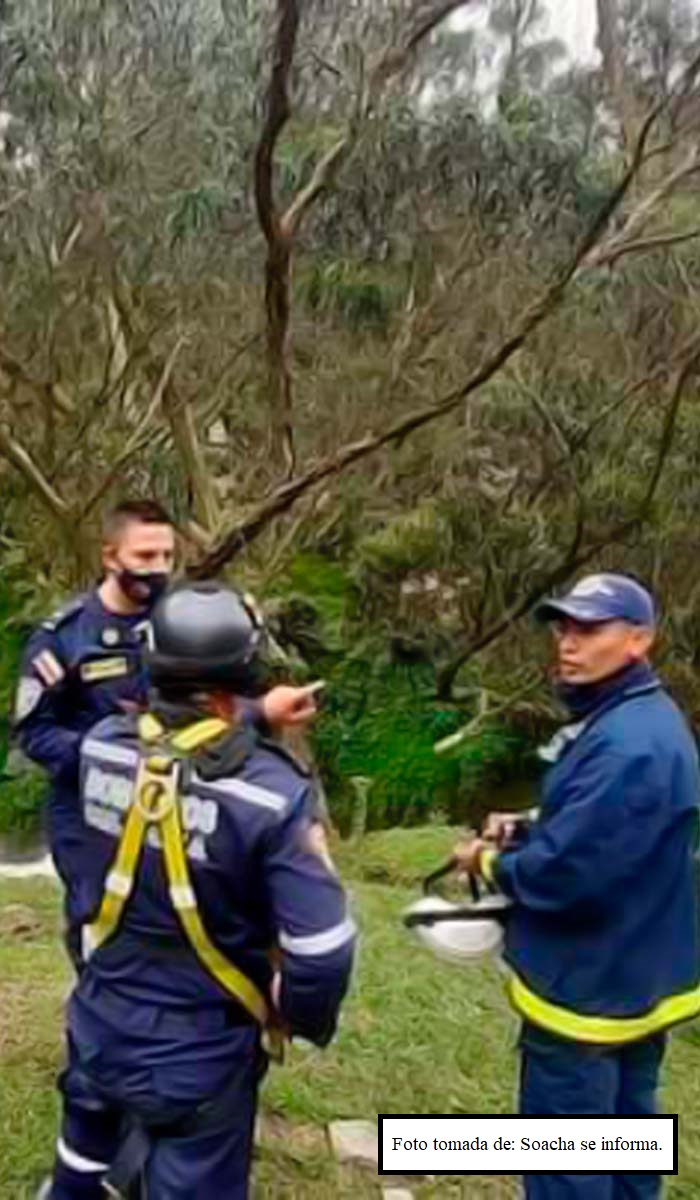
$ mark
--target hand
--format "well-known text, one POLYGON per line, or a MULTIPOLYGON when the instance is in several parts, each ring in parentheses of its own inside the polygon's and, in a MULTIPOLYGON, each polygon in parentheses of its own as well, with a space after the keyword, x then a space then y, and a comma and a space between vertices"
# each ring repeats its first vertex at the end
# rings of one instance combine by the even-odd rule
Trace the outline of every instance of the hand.
POLYGON ((287 1023, 282 1016, 280 1008, 281 1000, 282 977, 281 973, 278 969, 273 976, 270 987, 270 1001, 268 1023, 268 1029, 275 1029, 281 1033, 285 1040, 291 1040, 291 1031, 287 1023))
POLYGON ((271 726, 298 726, 306 724, 314 718, 318 711, 314 698, 315 692, 319 690, 319 684, 315 683, 304 687, 295 687, 287 685, 280 685, 270 690, 262 699, 262 709, 265 720, 271 726))
POLYGON ((281 996, 281 987, 282 977, 280 971, 276 971, 272 978, 270 989, 270 997, 273 1009, 277 1013, 279 1013, 281 996))
POLYGON ((522 819, 518 814, 493 812, 489 814, 482 827, 482 835, 483 839, 501 847, 513 838, 518 824, 522 819))
POLYGON ((457 861, 457 870, 476 876, 481 874, 481 856, 484 849, 491 848, 483 838, 475 838, 470 841, 458 843, 453 850, 453 854, 457 861))
POLYGON ((306 851, 315 855, 319 858, 330 873, 337 875, 337 871, 330 853, 325 829, 321 821, 313 820, 310 825, 303 840, 303 846, 306 851))

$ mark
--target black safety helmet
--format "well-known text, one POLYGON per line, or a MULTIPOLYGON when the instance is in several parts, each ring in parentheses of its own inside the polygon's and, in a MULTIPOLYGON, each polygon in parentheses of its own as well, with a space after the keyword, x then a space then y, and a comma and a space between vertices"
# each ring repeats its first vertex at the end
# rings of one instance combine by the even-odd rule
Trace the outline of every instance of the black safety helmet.
POLYGON ((227 691, 245 691, 255 682, 255 659, 263 638, 263 622, 252 601, 231 588, 215 582, 181 583, 172 589, 157 603, 152 612, 150 644, 144 656, 151 683, 156 689, 170 691, 194 691, 220 688, 227 691))

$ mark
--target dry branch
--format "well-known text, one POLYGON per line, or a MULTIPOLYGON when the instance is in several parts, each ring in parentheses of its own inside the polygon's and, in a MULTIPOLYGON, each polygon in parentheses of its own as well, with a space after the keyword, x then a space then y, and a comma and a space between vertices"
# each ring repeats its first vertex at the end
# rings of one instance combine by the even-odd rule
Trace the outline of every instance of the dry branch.
POLYGON ((155 387, 151 401, 144 415, 121 452, 112 463, 109 470, 93 491, 81 509, 79 519, 83 521, 109 489, 118 477, 122 469, 135 453, 147 445, 151 435, 156 431, 153 427, 159 410, 162 406, 164 393, 170 381, 176 359, 186 339, 181 337, 176 343, 164 365, 155 387))
POLYGON ((61 386, 55 380, 37 378, 24 364, 2 346, 0 346, 0 369, 16 384, 21 384, 31 391, 41 400, 42 404, 50 403, 66 416, 74 413, 74 405, 61 386))
POLYGON ((627 218, 621 231, 597 249, 584 264, 585 268, 597 267, 611 262, 634 249, 640 249, 638 236, 653 218, 664 200, 683 182, 700 171, 700 153, 694 146, 678 166, 666 176, 663 182, 641 199, 627 218))
POLYGON ((291 238, 283 228, 275 202, 273 181, 275 149, 280 135, 290 117, 289 81, 296 45, 300 16, 298 0, 278 0, 278 21, 273 53, 273 66, 267 102, 267 112, 255 158, 255 195, 258 218, 267 243, 267 254, 265 266, 265 297, 271 418, 271 454, 274 463, 285 465, 287 474, 294 473, 294 448, 292 422, 292 387, 289 340, 291 274, 291 238))
POLYGON ((298 498, 322 480, 341 473, 352 465, 385 446, 401 440, 414 431, 455 410, 463 401, 500 371, 531 335, 560 305, 571 281, 584 261, 602 237, 612 215, 622 202, 643 161, 648 135, 659 110, 655 109, 649 116, 641 132, 632 162, 620 181, 579 243, 571 259, 537 300, 527 308, 504 341, 494 350, 489 352, 464 384, 437 402, 411 413, 380 433, 369 435, 322 460, 304 474, 282 485, 252 509, 242 521, 231 530, 194 569, 201 578, 216 573, 259 534, 271 520, 288 510, 298 498))
POLYGON ((678 416, 688 382, 700 363, 700 338, 675 374, 656 456, 647 487, 635 514, 618 523, 605 537, 580 550, 580 534, 577 527, 572 542, 555 568, 549 570, 521 597, 475 638, 470 640, 457 656, 438 674, 437 691, 440 698, 449 698, 458 673, 469 660, 494 642, 519 620, 528 614, 547 593, 565 581, 576 571, 596 557, 602 550, 621 541, 639 529, 647 519, 673 442, 678 416))
MULTIPOLYGON (((617 212, 644 164, 654 152, 646 150, 650 135, 659 117, 669 106, 687 81, 696 77, 700 68, 700 54, 691 61, 670 97, 665 97, 650 110, 640 129, 628 167, 578 244, 570 260, 536 301, 526 310, 500 345, 486 354, 475 370, 463 385, 437 402, 410 414, 379 434, 371 434, 319 462, 307 472, 286 482, 252 508, 247 515, 223 537, 194 569, 195 574, 202 578, 215 573, 259 535, 269 522, 290 509, 297 499, 322 480, 338 474, 385 446, 400 441, 416 430, 452 412, 468 397, 495 376, 561 304, 572 281, 583 267, 591 263, 593 253, 600 244, 613 214, 617 212)), ((629 232, 631 220, 637 230, 644 217, 645 205, 642 201, 624 227, 629 232)), ((422 23, 417 25, 417 30, 429 30, 425 14, 422 23)), ((400 57, 393 60, 398 71, 404 61, 400 57)), ((389 67, 384 63, 382 79, 388 78, 389 67)), ((691 163, 687 158, 682 169, 688 171, 691 163)), ((437 21, 438 7, 431 10, 437 21)), ((440 5, 439 10, 444 15, 445 5, 440 5)))
POLYGON ((165 378, 162 371, 156 388, 161 390, 163 408, 169 423, 174 443, 185 471, 193 505, 195 520, 208 534, 215 534, 219 521, 219 505, 213 479, 209 473, 195 423, 192 405, 185 399, 177 394, 169 372, 165 378))
POLYGON ((619 245, 614 245, 607 249, 601 248, 600 255, 596 256, 595 266, 614 266, 621 257, 633 254, 647 253, 659 249, 667 249, 697 239, 700 235, 700 228, 674 234, 660 234, 634 241, 625 242, 619 245))
POLYGON ((360 96, 345 133, 319 160, 307 185, 299 191, 284 213, 280 213, 275 204, 273 180, 275 147, 290 116, 289 80, 293 63, 299 24, 299 6, 296 0, 278 0, 278 21, 273 54, 273 69, 268 93, 267 114, 256 153, 255 170, 255 195, 259 222, 266 239, 265 290, 271 419, 271 454, 273 463, 282 468, 289 479, 295 470, 293 418, 293 383, 290 359, 291 279, 294 239, 304 218, 331 183, 354 149, 361 129, 374 110, 388 83, 407 67, 420 44, 449 14, 467 5, 471 0, 444 0, 440 3, 417 2, 406 20, 406 34, 399 44, 386 47, 369 74, 368 84, 360 96))
POLYGON ((13 436, 6 426, 0 425, 0 454, 22 474, 32 489, 58 520, 65 520, 69 514, 69 506, 56 491, 28 452, 13 436))

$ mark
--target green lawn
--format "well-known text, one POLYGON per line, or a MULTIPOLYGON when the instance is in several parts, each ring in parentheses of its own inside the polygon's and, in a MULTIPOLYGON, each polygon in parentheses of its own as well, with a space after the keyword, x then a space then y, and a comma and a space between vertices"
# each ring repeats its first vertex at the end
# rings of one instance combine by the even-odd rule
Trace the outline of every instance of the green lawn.
MULTIPOLYGON (((362 928, 362 943, 352 998, 345 1010, 337 1043, 325 1053, 292 1048, 286 1067, 271 1071, 263 1093, 263 1138, 255 1166, 255 1200, 322 1200, 333 1197, 379 1197, 379 1181, 369 1173, 335 1166, 318 1129, 333 1118, 374 1119, 378 1112, 513 1112, 516 1026, 504 1003, 498 973, 492 969, 461 971, 441 964, 414 946, 398 920, 403 907, 416 893, 410 884, 439 860, 453 838, 447 831, 431 830, 368 837, 361 855, 344 849, 340 856, 362 928)), ((61 1006, 71 977, 58 936, 58 889, 49 882, 0 883, 0 1200, 31 1200, 37 1182, 51 1161, 57 1114, 54 1080, 61 1061, 61 1006)), ((700 1199, 700 1034, 693 1028, 676 1034, 666 1073, 665 1108, 681 1114, 680 1173, 668 1190, 674 1200, 700 1199)), ((505 1200, 518 1194, 516 1179, 455 1177, 412 1188, 417 1197, 505 1200)))

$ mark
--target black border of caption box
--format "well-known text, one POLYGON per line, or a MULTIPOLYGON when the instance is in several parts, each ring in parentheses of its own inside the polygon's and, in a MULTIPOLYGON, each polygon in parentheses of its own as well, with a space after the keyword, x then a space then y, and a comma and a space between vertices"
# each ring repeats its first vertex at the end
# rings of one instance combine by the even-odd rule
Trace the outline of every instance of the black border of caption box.
MULTIPOLYGON (((510 1119, 538 1120, 535 1114, 443 1114, 391 1113, 378 1115, 378 1175, 383 1176, 441 1176, 445 1175, 462 1176, 508 1176, 512 1174, 503 1170, 489 1171, 482 1169, 454 1172, 429 1169, 411 1171, 403 1168, 392 1170, 383 1168, 383 1120, 388 1119, 455 1120, 464 1119, 485 1121, 510 1119)), ((576 1113, 563 1115, 555 1114, 542 1114, 543 1119, 555 1119, 563 1121, 570 1119, 607 1119, 611 1120, 630 1119, 638 1120, 653 1119, 673 1120, 673 1171, 659 1172, 654 1170, 634 1171, 634 1175, 649 1175, 678 1176, 678 1114, 618 1114, 610 1117, 605 1114, 576 1113)), ((622 1171, 581 1171, 547 1169, 527 1172, 532 1175, 564 1174, 568 1175, 613 1174, 627 1173, 622 1171)))

